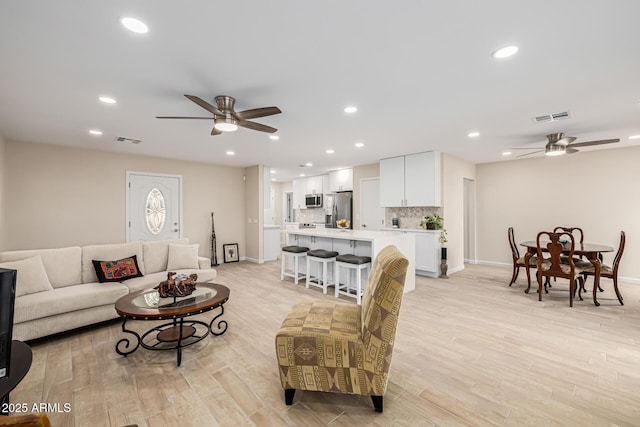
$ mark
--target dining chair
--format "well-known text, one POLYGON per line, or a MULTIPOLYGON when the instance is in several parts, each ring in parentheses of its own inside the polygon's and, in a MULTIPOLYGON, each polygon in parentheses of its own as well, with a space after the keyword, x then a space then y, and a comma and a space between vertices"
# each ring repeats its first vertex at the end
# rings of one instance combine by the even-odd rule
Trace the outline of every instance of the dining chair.
POLYGON ((539 301, 542 301, 543 277, 557 277, 569 279, 569 306, 573 307, 573 300, 576 289, 576 281, 580 282, 578 286, 582 286, 583 277, 581 276, 583 268, 575 265, 574 260, 575 240, 573 234, 566 232, 555 232, 543 231, 538 233, 536 241, 538 258, 537 263, 537 270, 538 291, 539 301), (570 243, 565 246, 560 240, 566 237, 570 243), (566 260, 562 256, 564 250, 566 254, 567 247, 569 247, 568 254, 566 260), (543 252, 548 252, 548 257, 544 259, 543 252))
POLYGON ((568 227, 558 226, 554 228, 554 233, 563 232, 565 232, 570 234, 575 237, 573 238, 579 237, 579 241, 575 243, 582 245, 583 245, 584 241, 584 234, 582 229, 578 227, 568 227))
MULTIPOLYGON (((529 270, 526 269, 525 256, 520 257, 517 245, 515 241, 513 227, 508 227, 508 238, 511 249, 512 254, 513 268, 512 277, 509 286, 511 286, 517 279, 519 272, 520 268, 525 268, 527 273, 528 286, 530 286, 531 282, 529 270)), ((533 255, 529 261, 529 268, 537 268, 537 256, 533 255)))
MULTIPOLYGON (((578 242, 582 246, 584 242, 584 234, 582 229, 578 227, 570 227, 558 226, 553 229, 555 233, 561 232, 565 232, 569 233, 575 237, 573 238, 580 237, 578 242)), ((581 256, 575 258, 573 262, 576 262, 583 259, 583 256, 579 255, 581 256)), ((561 258, 566 263, 566 255, 562 255, 561 258)), ((551 287, 551 284, 549 280, 547 280, 546 286, 551 287)), ((554 276, 554 282, 557 280, 554 276)))
MULTIPOLYGON (((620 231, 620 243, 612 265, 608 265, 603 263, 601 265, 600 278, 605 277, 613 280, 614 290, 621 305, 624 305, 622 296, 618 287, 618 270, 621 258, 623 254, 626 242, 625 231, 620 231)), ((595 267, 589 263, 591 265, 585 265, 582 269, 582 273, 585 283, 588 276, 595 276, 595 267)), ((601 304, 594 300, 597 307, 601 304)), ((595 282, 593 292, 596 293, 595 282)), ((580 292, 585 287, 581 286, 580 292)))

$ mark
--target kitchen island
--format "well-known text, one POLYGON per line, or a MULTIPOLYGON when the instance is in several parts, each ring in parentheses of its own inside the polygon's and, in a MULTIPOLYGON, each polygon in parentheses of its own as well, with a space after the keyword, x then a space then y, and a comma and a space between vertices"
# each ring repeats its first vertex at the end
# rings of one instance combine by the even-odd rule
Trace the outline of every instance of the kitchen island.
MULTIPOLYGON (((394 245, 406 256, 409 261, 405 283, 404 292, 408 292, 415 289, 415 236, 408 233, 404 234, 388 231, 321 229, 308 228, 295 230, 287 230, 286 244, 307 247, 311 250, 316 249, 334 250, 340 254, 350 254, 371 257, 373 261, 379 252, 388 245, 394 245)), ((302 273, 306 271, 306 266, 303 261, 301 268, 302 273)))

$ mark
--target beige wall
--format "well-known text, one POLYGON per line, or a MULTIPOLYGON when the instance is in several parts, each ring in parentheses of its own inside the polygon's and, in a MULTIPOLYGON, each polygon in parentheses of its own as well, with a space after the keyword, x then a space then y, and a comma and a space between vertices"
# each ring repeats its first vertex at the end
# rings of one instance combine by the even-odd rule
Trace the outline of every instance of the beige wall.
POLYGON ((273 194, 273 200, 274 206, 272 206, 274 217, 274 224, 284 227, 283 214, 283 183, 275 182, 271 182, 271 190, 273 194))
POLYGON ((6 144, 4 139, 0 134, 0 251, 5 249, 5 240, 6 242, 5 233, 5 213, 6 209, 5 194, 5 184, 6 180, 5 167, 5 158, 6 144))
POLYGON ((264 209, 262 184, 263 180, 263 166, 256 165, 245 169, 244 171, 246 179, 245 184, 245 193, 246 215, 244 216, 246 225, 246 237, 245 242, 246 250, 245 254, 248 260, 255 262, 263 262, 263 225, 264 209))
POLYGON ((465 204, 464 183, 465 179, 476 180, 476 164, 462 160, 453 156, 442 153, 442 215, 444 219, 444 227, 447 231, 448 237, 448 241, 445 245, 447 248, 447 258, 450 271, 454 272, 464 268, 464 254, 465 238, 464 215, 465 204))
POLYGON ((127 155, 38 144, 7 141, 4 165, 6 170, 6 212, 4 244, 6 250, 45 248, 80 245, 124 242, 126 238, 125 219, 125 177, 127 171, 181 175, 183 183, 183 236, 200 245, 200 256, 210 257, 211 211, 215 213, 218 256, 222 261, 222 243, 240 242, 240 255, 243 256, 245 206, 243 169, 209 164, 127 155))
POLYGON ((360 189, 360 181, 364 178, 372 178, 379 177, 379 163, 372 164, 362 165, 353 167, 353 201, 352 199, 353 207, 353 228, 358 230, 361 226, 360 217, 360 200, 361 196, 360 189))
MULTIPOLYGON (((618 275, 640 281, 640 265, 634 261, 640 257, 640 223, 639 219, 640 205, 640 169, 637 164, 640 157, 640 147, 631 147, 576 153, 555 158, 543 157, 477 165, 477 213, 478 259, 487 262, 510 263, 510 252, 507 240, 507 227, 514 226, 516 241, 533 240, 539 231, 552 229, 556 226, 578 226, 584 230, 586 241, 618 247, 620 230, 626 231, 627 244, 618 275)), ((613 256, 608 255, 604 259, 611 263, 613 256)))

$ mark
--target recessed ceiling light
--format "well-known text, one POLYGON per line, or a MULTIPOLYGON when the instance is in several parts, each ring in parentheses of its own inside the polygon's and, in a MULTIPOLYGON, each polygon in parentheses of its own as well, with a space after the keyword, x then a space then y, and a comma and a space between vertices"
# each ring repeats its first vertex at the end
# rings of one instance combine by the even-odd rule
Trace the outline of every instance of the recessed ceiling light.
POLYGON ((492 56, 497 59, 503 59, 509 57, 513 55, 518 51, 518 47, 516 46, 508 46, 497 50, 493 52, 492 56))
POLYGON ((326 152, 328 154, 333 154, 335 151, 332 149, 327 149, 326 152))
POLYGON ((148 26, 143 22, 135 18, 129 17, 121 17, 119 20, 122 25, 127 29, 132 32, 140 34, 144 34, 148 32, 148 26))
POLYGON ((226 154, 230 156, 235 155, 235 152, 231 150, 227 150, 226 153, 226 154))
POLYGON ((271 174, 275 174, 277 172, 275 170, 271 169, 270 172, 271 174))
POLYGON ((633 135, 628 138, 630 139, 640 139, 640 135, 633 135))
POLYGON ((470 132, 469 134, 468 132, 468 137, 473 138, 477 137, 481 134, 478 132, 470 132))
POLYGON ((353 106, 348 106, 344 108, 344 111, 347 113, 354 113, 358 111, 357 107, 353 106))
POLYGON ((277 180, 274 178, 273 178, 270 180, 274 182, 277 180))
POLYGON ((301 177, 304 177, 306 175, 302 173, 298 175, 301 177))
POLYGON ((310 162, 308 162, 304 164, 306 165, 304 166, 308 167, 312 167, 314 165, 310 162))
POLYGON ((271 135, 268 137, 272 140, 279 140, 279 136, 277 135, 271 135))
POLYGON ((506 151, 501 154, 504 156, 508 156, 512 154, 511 152, 507 151, 506 151))
POLYGON ((356 142, 358 143, 355 143, 355 147, 356 147, 360 148, 364 146, 364 143, 360 142, 356 142))
POLYGON ((99 136, 103 134, 103 132, 99 130, 93 129, 89 130, 89 132, 90 134, 99 136))
POLYGON ((102 102, 108 104, 116 104, 117 102, 114 98, 106 96, 100 96, 99 99, 102 102))

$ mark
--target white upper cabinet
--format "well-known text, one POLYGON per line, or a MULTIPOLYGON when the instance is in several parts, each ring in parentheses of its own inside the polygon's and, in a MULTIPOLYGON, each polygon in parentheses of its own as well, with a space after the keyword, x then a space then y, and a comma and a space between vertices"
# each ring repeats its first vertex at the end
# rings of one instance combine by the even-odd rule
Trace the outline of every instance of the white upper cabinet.
POLYGON ((430 151, 380 160, 380 201, 382 207, 407 207, 440 206, 441 202, 441 185, 440 156, 439 152, 430 151))
POLYGON ((296 178, 298 179, 293 179, 292 183, 293 191, 293 209, 306 209, 305 196, 307 193, 307 180, 304 178, 296 178))
POLYGON ((380 160, 380 207, 397 207, 404 206, 404 156, 389 158, 380 160))
POLYGON ((306 194, 323 194, 323 180, 322 176, 314 176, 306 178, 306 194))
POLYGON ((345 191, 349 191, 353 190, 353 170, 350 168, 346 169, 343 169, 330 172, 329 177, 330 184, 329 184, 331 192, 345 191))

